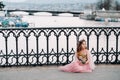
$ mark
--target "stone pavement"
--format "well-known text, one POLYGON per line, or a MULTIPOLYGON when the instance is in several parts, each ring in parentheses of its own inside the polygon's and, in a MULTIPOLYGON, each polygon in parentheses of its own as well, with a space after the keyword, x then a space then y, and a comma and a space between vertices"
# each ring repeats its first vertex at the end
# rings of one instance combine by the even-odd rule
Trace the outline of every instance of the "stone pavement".
POLYGON ((46 66, 30 67, 18 67, 4 68, 0 68, 0 80, 120 80, 120 65, 97 65, 96 69, 91 73, 73 73, 63 72, 59 71, 57 66, 46 66))

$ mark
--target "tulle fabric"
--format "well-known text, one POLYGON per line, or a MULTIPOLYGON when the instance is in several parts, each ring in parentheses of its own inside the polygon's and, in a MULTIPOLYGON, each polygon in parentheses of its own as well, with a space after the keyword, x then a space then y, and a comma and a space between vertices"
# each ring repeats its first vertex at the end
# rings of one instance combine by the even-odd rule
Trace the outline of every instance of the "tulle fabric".
POLYGON ((95 65, 93 61, 91 53, 87 50, 84 51, 86 52, 88 56, 87 55, 89 63, 85 64, 83 64, 77 59, 76 52, 74 58, 74 59, 71 63, 64 66, 60 66, 59 69, 60 70, 66 72, 91 72, 95 69, 95 65))

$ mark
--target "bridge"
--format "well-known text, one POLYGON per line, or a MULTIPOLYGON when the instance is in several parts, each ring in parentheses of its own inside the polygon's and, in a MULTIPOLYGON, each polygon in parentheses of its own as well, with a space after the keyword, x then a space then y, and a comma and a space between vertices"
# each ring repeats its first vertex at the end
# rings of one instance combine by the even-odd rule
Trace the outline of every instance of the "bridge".
MULTIPOLYGON (((30 15, 34 15, 34 13, 41 12, 47 12, 52 14, 52 16, 57 16, 62 13, 68 13, 73 14, 73 17, 77 17, 81 14, 83 14, 83 12, 81 11, 47 11, 35 10, 7 10, 7 14, 11 14, 9 13, 12 12, 19 11, 26 12, 30 15)), ((5 11, 5 10, 4 9, 4 11, 5 11)))

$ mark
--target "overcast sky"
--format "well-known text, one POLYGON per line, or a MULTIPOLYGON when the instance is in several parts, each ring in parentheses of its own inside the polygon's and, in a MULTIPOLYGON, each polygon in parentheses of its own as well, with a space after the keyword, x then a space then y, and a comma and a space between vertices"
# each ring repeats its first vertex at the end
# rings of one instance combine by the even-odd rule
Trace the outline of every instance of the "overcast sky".
POLYGON ((32 2, 30 1, 35 2, 39 2, 40 4, 40 2, 44 3, 51 2, 94 2, 98 0, 3 0, 1 1, 14 2, 26 2, 24 1, 32 2))
MULTIPOLYGON (((33 1, 31 2, 47 2, 45 3, 50 2, 72 2, 70 1, 75 2, 95 2, 99 0, 0 0, 1 1, 14 2, 25 2, 25 1, 29 2, 33 1)), ((120 1, 120 0, 118 0, 116 1, 120 1)))
POLYGON ((23 2, 27 0, 0 0, 1 1, 12 2, 23 2))

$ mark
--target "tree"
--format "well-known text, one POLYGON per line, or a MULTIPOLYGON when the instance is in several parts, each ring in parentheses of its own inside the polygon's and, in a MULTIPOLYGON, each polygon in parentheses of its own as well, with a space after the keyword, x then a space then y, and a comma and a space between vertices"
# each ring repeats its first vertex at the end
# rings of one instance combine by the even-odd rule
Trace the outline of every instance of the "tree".
POLYGON ((120 5, 117 0, 99 0, 97 3, 97 9, 100 9, 105 8, 107 10, 119 10, 120 5))
POLYGON ((1 0, 0 2, 0 10, 4 10, 3 9, 5 6, 1 0))
POLYGON ((116 1, 116 10, 120 10, 120 2, 116 1))

